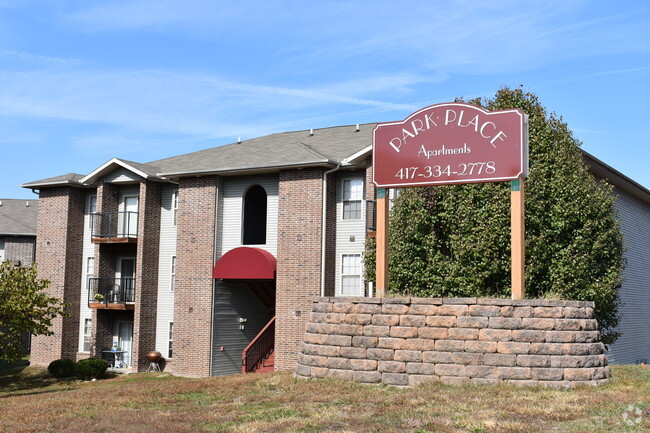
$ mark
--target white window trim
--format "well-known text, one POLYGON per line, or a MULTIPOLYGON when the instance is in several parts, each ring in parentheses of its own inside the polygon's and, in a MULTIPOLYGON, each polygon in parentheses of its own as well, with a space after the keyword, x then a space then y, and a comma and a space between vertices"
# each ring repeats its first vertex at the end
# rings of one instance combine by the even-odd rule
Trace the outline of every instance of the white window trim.
POLYGON ((97 195, 89 195, 87 201, 87 213, 89 217, 88 227, 92 229, 93 227, 93 215, 98 212, 97 211, 97 195), (94 210, 92 209, 91 204, 93 200, 94 198, 94 210))
POLYGON ((85 269, 86 275, 86 283, 88 289, 88 283, 90 278, 94 278, 94 274, 95 260, 94 256, 88 256, 90 257, 86 257, 86 271, 85 269), (92 266, 90 265, 92 262, 92 266))
POLYGON ((170 292, 174 292, 175 290, 175 286, 176 280, 175 282, 176 274, 177 259, 176 255, 172 255, 170 261, 170 292))
POLYGON ((171 205, 172 215, 172 224, 173 226, 177 226, 178 220, 178 198, 179 190, 175 189, 172 194, 172 201, 171 205))
MULTIPOLYGON (((359 221, 364 219, 364 194, 365 186, 364 179, 360 177, 348 177, 341 180, 341 219, 345 221, 359 221), (345 198, 346 192, 346 183, 353 184, 351 183, 356 181, 360 182, 361 186, 358 199, 357 197, 348 199, 345 198), (360 206, 359 214, 359 218, 345 218, 345 211, 346 203, 352 203, 354 202, 358 202, 360 206)), ((352 194, 352 187, 350 191, 352 194)))
MULTIPOLYGON (((174 322, 170 321, 169 323, 168 321, 167 334, 167 358, 169 359, 173 359, 173 356, 171 356, 170 355, 170 343, 173 343, 173 331, 174 322)), ((173 344, 172 345, 172 355, 173 355, 173 344)))
POLYGON ((362 271, 363 269, 361 261, 363 256, 359 253, 345 253, 341 254, 340 269, 341 272, 340 277, 341 286, 340 290, 341 296, 363 296, 363 278, 362 271), (346 256, 353 256, 358 258, 359 262, 359 272, 355 274, 345 274, 344 261, 346 256), (344 283, 345 277, 359 277, 359 283, 356 289, 356 293, 344 293, 344 283))
POLYGON ((86 353, 90 352, 92 340, 92 318, 85 318, 83 324, 84 328, 83 329, 82 350, 81 351, 85 353, 86 353), (86 350, 86 338, 88 342, 88 350, 86 350), (89 323, 90 327, 89 329, 87 328, 86 323, 89 323))

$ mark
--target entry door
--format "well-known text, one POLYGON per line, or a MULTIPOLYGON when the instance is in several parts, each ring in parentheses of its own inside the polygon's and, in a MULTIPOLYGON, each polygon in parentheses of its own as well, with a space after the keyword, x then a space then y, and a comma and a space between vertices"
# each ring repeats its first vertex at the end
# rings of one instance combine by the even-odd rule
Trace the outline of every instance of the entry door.
POLYGON ((118 346, 121 351, 123 351, 122 356, 123 367, 127 368, 131 366, 132 349, 133 329, 133 322, 125 321, 117 321, 117 328, 118 346))
POLYGON ((118 274, 117 272, 118 283, 121 289, 121 294, 124 298, 123 301, 128 302, 134 302, 135 276, 136 269, 135 268, 135 258, 120 258, 118 264, 118 274))
POLYGON ((136 237, 138 228, 138 196, 124 196, 124 216, 122 219, 122 231, 125 237, 136 237))

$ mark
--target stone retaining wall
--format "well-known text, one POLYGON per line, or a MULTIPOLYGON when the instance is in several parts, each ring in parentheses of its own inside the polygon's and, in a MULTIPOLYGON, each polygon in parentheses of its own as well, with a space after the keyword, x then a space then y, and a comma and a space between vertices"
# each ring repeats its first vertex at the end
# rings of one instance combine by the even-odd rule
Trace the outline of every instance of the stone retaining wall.
POLYGON ((525 300, 467 298, 364 298, 319 297, 314 299, 312 312, 307 327, 296 371, 298 377, 336 377, 367 383, 380 383, 402 386, 413 386, 430 380, 451 384, 512 382, 518 384, 569 387, 581 384, 596 385, 606 382, 609 375, 607 360, 593 314, 594 302, 529 299, 525 300))

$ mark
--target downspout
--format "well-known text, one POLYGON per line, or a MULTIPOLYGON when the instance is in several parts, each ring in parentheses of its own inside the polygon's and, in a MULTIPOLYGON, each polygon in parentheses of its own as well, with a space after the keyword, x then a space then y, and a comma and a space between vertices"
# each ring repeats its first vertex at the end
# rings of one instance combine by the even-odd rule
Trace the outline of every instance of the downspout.
POLYGON ((323 191, 322 198, 323 196, 322 211, 322 234, 321 257, 321 297, 325 296, 325 275, 326 253, 327 229, 327 223, 326 219, 327 215, 327 199, 328 175, 339 170, 341 167, 341 162, 337 162, 336 167, 323 173, 323 191))

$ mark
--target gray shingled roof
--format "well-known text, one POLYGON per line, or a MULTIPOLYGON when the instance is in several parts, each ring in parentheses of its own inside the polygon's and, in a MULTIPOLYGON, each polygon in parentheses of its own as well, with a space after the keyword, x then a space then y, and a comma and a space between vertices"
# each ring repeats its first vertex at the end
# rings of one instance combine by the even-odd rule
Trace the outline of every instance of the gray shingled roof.
POLYGON ((83 175, 74 173, 70 173, 68 174, 62 175, 26 183, 20 186, 27 188, 38 188, 41 186, 74 185, 77 185, 81 186, 80 180, 84 177, 83 175))
POLYGON ((36 232, 38 212, 39 205, 38 200, 0 199, 0 235, 20 235, 35 236, 36 232))
MULTIPOLYGON (((150 162, 144 164, 120 159, 120 161, 146 174, 151 178, 172 177, 189 174, 252 172, 269 170, 286 167, 331 166, 364 149, 372 144, 372 132, 377 124, 361 124, 358 131, 354 125, 315 129, 312 134, 310 130, 278 133, 230 144, 150 162)), ((85 186, 79 181, 88 176, 71 173, 64 175, 23 184, 24 188, 37 188, 49 186, 70 185, 85 186)))
POLYGON ((295 166, 333 165, 339 162, 372 144, 372 132, 376 124, 363 124, 357 132, 356 126, 343 126, 313 130, 310 136, 310 130, 279 133, 182 155, 152 162, 148 164, 158 167, 162 176, 214 172, 232 172, 295 166))

